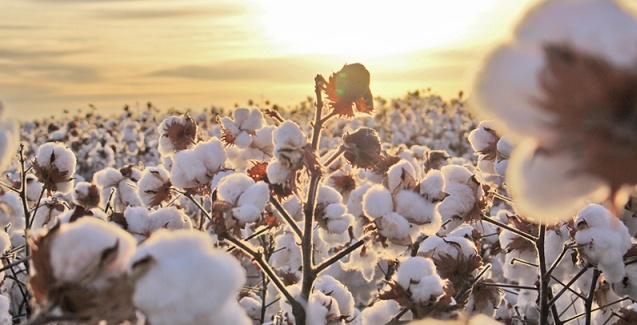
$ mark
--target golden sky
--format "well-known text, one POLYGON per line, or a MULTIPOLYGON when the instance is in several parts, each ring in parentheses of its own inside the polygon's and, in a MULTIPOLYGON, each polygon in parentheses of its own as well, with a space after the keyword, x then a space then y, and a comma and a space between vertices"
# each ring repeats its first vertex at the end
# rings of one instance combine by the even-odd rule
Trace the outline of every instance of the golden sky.
POLYGON ((86 109, 90 103, 103 110, 118 110, 125 104, 143 107, 148 100, 161 108, 197 109, 211 105, 233 107, 235 103, 245 105, 249 98, 261 103, 266 100, 285 106, 295 105, 313 93, 313 78, 318 72, 326 76, 348 63, 361 62, 371 71, 373 95, 389 98, 402 96, 408 91, 429 87, 446 97, 452 97, 461 89, 468 90, 472 72, 489 49, 509 36, 515 23, 536 0, 365 0, 325 0, 319 1, 287 0, 3 0, 0 16, 0 98, 7 108, 7 115, 19 118, 58 114, 64 109, 86 109))

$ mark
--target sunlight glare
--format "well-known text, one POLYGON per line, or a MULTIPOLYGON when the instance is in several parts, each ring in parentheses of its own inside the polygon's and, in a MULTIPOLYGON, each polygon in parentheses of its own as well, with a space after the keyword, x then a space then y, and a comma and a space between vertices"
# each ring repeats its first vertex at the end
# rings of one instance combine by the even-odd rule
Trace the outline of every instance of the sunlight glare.
POLYGON ((468 39, 473 36, 473 27, 481 15, 495 10, 494 5, 498 0, 449 0, 445 1, 433 0, 411 1, 402 0, 388 1, 342 0, 325 0, 318 2, 278 0, 261 1, 263 12, 262 26, 267 37, 271 38, 289 53, 335 55, 344 57, 371 58, 403 53, 426 49, 442 48, 468 39))

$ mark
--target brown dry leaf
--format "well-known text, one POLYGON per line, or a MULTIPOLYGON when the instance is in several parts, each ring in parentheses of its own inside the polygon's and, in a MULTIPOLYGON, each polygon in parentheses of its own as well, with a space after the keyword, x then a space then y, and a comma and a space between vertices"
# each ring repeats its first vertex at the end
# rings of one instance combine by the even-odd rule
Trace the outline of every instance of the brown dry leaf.
POLYGON ((339 193, 349 193, 354 190, 357 186, 356 178, 350 172, 345 174, 331 177, 334 187, 339 193))
POLYGON ((386 175, 386 174, 390 167, 394 165, 398 162, 400 161, 400 157, 396 156, 390 156, 392 155, 388 156, 383 156, 383 157, 376 166, 374 173, 378 175, 386 175))
POLYGON ((613 325, 632 325, 637 324, 637 311, 634 310, 629 306, 621 308, 617 313, 621 316, 618 321, 612 324, 613 325))
POLYGON ((253 166, 247 170, 247 172, 248 176, 252 178, 255 182, 262 181, 266 181, 264 182, 268 183, 267 173, 267 169, 268 163, 266 162, 252 161, 253 166))
POLYGON ((559 150, 566 149, 581 164, 573 171, 592 174, 605 180, 611 188, 613 195, 625 184, 637 184, 637 143, 637 72, 635 68, 616 67, 606 60, 583 53, 563 45, 552 44, 545 47, 545 55, 547 59, 547 65, 540 78, 541 85, 546 95, 544 100, 537 100, 540 106, 557 118, 554 127, 559 132, 560 142, 553 148, 559 150))

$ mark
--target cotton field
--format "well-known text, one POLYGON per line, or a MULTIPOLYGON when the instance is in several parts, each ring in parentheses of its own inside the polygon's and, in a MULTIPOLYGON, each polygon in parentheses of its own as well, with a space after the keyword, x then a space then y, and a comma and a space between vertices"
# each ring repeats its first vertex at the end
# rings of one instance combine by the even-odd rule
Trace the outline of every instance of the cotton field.
POLYGON ((234 108, 162 112, 149 103, 145 109, 124 108, 118 116, 104 116, 98 109, 20 123, 0 117, 0 193, 1 257, 0 324, 283 324, 508 324, 637 324, 637 212, 635 123, 637 114, 637 21, 611 1, 550 1, 528 14, 519 25, 514 38, 493 51, 476 76, 474 93, 446 100, 427 89, 410 92, 403 97, 390 100, 372 96, 373 73, 360 63, 347 64, 327 77, 315 76, 313 97, 289 110, 269 104, 234 108), (568 12, 587 18, 556 21, 568 12))

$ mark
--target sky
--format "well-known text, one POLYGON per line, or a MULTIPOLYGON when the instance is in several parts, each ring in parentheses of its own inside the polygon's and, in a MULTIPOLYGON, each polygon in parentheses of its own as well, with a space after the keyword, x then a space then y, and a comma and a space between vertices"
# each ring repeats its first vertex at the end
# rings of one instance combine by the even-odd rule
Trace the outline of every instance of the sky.
POLYGON ((346 63, 362 62, 372 74, 371 88, 374 95, 388 98, 401 97, 408 91, 428 88, 447 98, 455 96, 459 90, 469 91, 472 73, 490 50, 510 36, 515 23, 537 0, 394 0, 390 1, 348 0, 295 1, 279 0, 3 0, 0 16, 0 99, 6 108, 5 115, 21 120, 61 113, 65 109, 74 111, 94 105, 102 112, 116 112, 127 104, 133 107, 144 107, 149 100, 158 108, 199 109, 213 105, 225 107, 245 106, 250 99, 257 103, 272 102, 284 107, 296 105, 313 94, 313 80, 317 72, 326 76, 338 70, 346 63))

